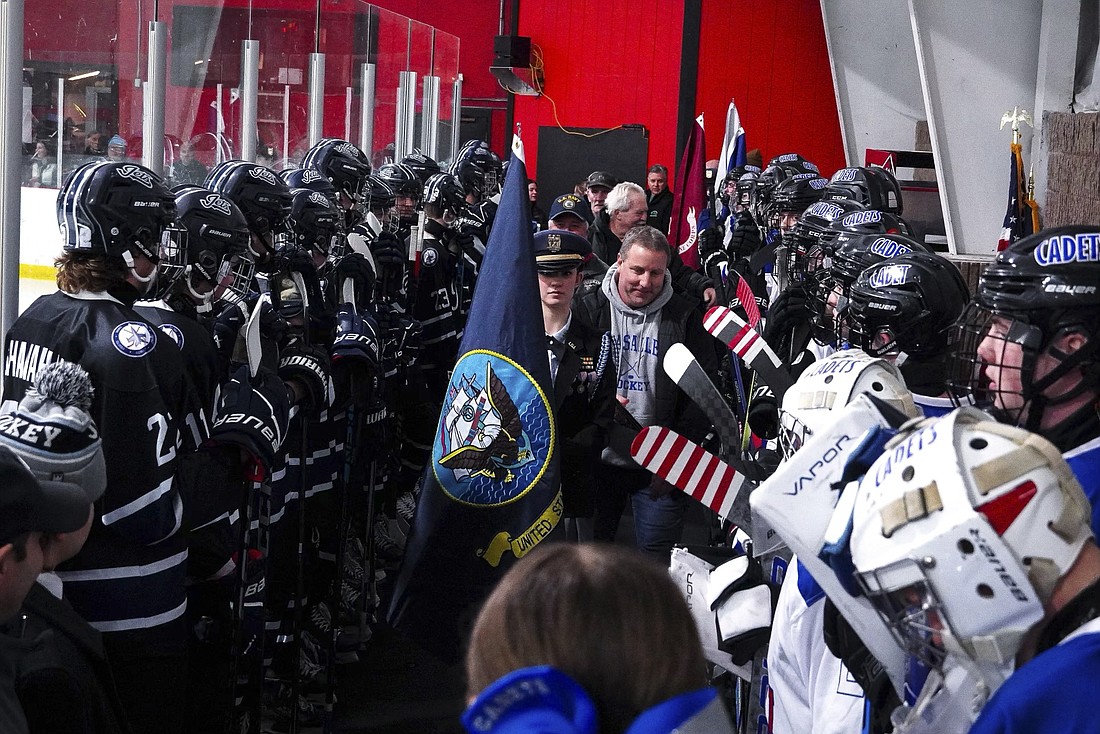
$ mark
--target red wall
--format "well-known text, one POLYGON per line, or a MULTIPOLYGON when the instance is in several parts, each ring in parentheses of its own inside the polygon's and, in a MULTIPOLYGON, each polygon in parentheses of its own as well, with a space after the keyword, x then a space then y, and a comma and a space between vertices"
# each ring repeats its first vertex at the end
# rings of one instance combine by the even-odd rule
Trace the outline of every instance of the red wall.
POLYGON ((749 149, 760 148, 765 163, 772 156, 795 151, 817 164, 825 177, 845 165, 841 134, 819 0, 791 0, 763 3, 752 0, 704 0, 700 46, 700 69, 697 90, 697 108, 705 114, 708 158, 716 158, 721 149, 727 107, 731 98, 736 102, 749 149))
POLYGON ((674 167, 677 101, 684 3, 676 0, 604 0, 600 2, 555 2, 551 0, 522 0, 520 11, 520 34, 528 37, 542 50, 545 68, 545 97, 516 97, 515 118, 523 127, 529 173, 533 176, 538 166, 536 146, 539 126, 555 126, 554 102, 560 123, 567 128, 610 128, 629 123, 642 123, 650 132, 649 159, 674 167))
MULTIPOLYGON (((537 171, 537 128, 555 124, 552 97, 562 126, 605 128, 627 123, 641 123, 650 131, 649 162, 666 164, 673 172, 680 157, 675 145, 684 3, 667 0, 605 0, 599 3, 521 0, 520 32, 543 50, 546 79, 546 98, 516 97, 516 120, 524 125, 529 170, 537 171)), ((726 109, 731 97, 737 101, 749 148, 760 148, 764 158, 795 150, 817 163, 826 175, 844 164, 838 117, 818 0, 788 0, 765 3, 749 0, 703 0, 696 109, 705 113, 708 158, 716 158, 721 148, 726 109)))

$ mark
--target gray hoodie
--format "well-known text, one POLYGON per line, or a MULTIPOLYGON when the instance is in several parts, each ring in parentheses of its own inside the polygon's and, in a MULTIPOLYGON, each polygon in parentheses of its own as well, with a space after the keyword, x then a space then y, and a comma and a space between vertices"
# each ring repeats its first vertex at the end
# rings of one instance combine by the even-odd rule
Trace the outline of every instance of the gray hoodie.
MULTIPOLYGON (((612 353, 616 369, 616 394, 629 400, 626 409, 642 426, 652 425, 655 413, 654 387, 660 364, 659 329, 662 309, 672 297, 673 290, 667 270, 662 290, 650 304, 639 309, 631 308, 622 301, 617 288, 617 264, 607 270, 601 285, 602 292, 610 302, 613 346, 612 353)), ((619 465, 624 458, 628 465, 633 465, 628 452, 624 455, 612 447, 604 451, 604 459, 619 465)))

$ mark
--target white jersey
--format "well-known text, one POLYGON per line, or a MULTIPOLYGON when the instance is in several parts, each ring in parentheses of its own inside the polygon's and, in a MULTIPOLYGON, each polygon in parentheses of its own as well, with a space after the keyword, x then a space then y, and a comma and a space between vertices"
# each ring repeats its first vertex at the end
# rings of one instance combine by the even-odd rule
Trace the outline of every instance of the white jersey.
POLYGON ((796 562, 790 565, 783 582, 773 623, 768 655, 769 714, 770 730, 775 734, 858 734, 863 730, 864 696, 862 690, 843 663, 828 650, 823 637, 824 593, 802 565, 796 562))

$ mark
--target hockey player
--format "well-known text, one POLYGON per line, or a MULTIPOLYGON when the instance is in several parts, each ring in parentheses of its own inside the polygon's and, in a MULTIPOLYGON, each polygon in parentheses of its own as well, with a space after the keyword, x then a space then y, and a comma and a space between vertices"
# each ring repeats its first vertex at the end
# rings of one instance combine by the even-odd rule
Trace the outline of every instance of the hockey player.
POLYGON ((892 440, 858 485, 850 484, 843 492, 853 492, 850 545, 856 581, 904 647, 933 670, 907 720, 899 722, 908 731, 1034 732, 1048 730, 1053 716, 1060 731, 1094 731, 1094 707, 1089 697, 1100 677, 1096 653, 1100 556, 1090 528, 1088 500, 1056 447, 1037 435, 997 423, 976 409, 963 408, 942 418, 913 424, 892 440))
POLYGON ((899 368, 917 403, 926 417, 935 417, 949 413, 953 406, 947 394, 946 361, 957 333, 953 327, 969 300, 969 292, 960 272, 949 260, 935 253, 912 252, 893 257, 863 270, 851 286, 848 306, 839 317, 847 324, 845 330, 851 345, 873 356, 887 358, 899 368))
POLYGON ((393 190, 396 196, 394 207, 397 221, 401 224, 398 235, 401 240, 407 238, 410 228, 417 223, 417 212, 423 193, 423 184, 420 178, 408 165, 391 163, 378 168, 377 176, 393 190))
POLYGON ((1096 356, 1100 343, 1100 257, 1096 245, 1100 227, 1079 225, 1045 230, 1015 242, 983 271, 974 299, 959 321, 960 339, 953 358, 949 383, 952 396, 959 404, 976 403, 1002 421, 1039 433, 1060 448, 1091 500, 1093 530, 1100 528, 1100 418, 1096 410, 1100 393, 1100 367, 1096 356))
MULTIPOLYGON (((60 571, 70 603, 103 635, 121 696, 136 732, 182 732, 186 638, 185 609, 186 546, 182 526, 187 492, 179 475, 179 420, 186 412, 182 402, 183 378, 179 348, 131 308, 135 300, 153 287, 162 239, 175 214, 174 199, 156 174, 136 164, 97 162, 78 168, 58 194, 58 215, 65 251, 59 260, 58 292, 38 299, 14 322, 5 342, 4 400, 19 402, 40 366, 61 358, 80 363, 91 376, 95 390, 91 412, 102 435, 108 487, 96 507, 95 524, 84 549, 60 571)), ((215 441, 243 448, 269 469, 285 426, 287 395, 282 383, 262 371, 255 378, 240 373, 224 396, 212 432, 215 441)))

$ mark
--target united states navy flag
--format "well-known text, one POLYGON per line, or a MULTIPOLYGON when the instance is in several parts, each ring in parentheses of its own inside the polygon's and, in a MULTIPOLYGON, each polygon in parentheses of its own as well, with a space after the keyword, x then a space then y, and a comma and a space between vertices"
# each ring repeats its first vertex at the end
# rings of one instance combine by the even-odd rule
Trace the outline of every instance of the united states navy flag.
POLYGON ((388 618, 395 628, 448 662, 457 660, 476 609, 508 567, 548 537, 560 523, 562 512, 555 430, 550 399, 550 378, 531 230, 527 213, 527 182, 521 144, 517 140, 475 290, 464 335, 434 437, 431 459, 422 478, 422 489, 388 618))

